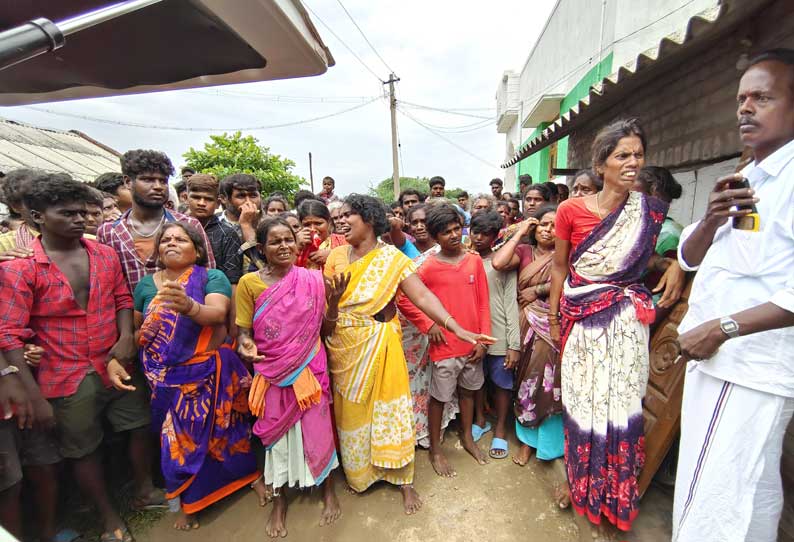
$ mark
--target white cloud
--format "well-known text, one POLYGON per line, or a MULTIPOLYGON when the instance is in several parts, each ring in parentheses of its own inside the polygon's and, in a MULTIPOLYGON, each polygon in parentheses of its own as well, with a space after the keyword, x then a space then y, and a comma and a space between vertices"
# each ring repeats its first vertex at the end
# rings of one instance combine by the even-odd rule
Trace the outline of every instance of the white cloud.
MULTIPOLYGON (((398 2, 363 0, 342 0, 370 40, 400 78, 398 99, 440 108, 492 108, 498 80, 505 69, 520 69, 554 5, 554 0, 493 0, 488 2, 437 0, 405 0, 398 2)), ((58 112, 164 126, 231 127, 285 123, 332 113, 355 105, 344 103, 291 103, 222 94, 228 92, 294 96, 377 96, 383 92, 381 84, 315 19, 316 26, 338 63, 320 77, 221 87, 218 95, 207 89, 46 104, 39 107, 58 112)), ((291 127, 250 132, 274 152, 296 161, 296 173, 309 178, 308 151, 313 153, 316 190, 323 175, 335 176, 339 192, 365 191, 370 183, 391 176, 391 154, 388 104, 380 100, 358 110, 321 121, 291 127)), ((451 140, 494 166, 489 167, 433 135, 403 116, 397 115, 403 159, 403 176, 445 176, 449 186, 458 186, 473 191, 487 191, 489 179, 502 173, 498 166, 503 157, 504 137, 495 131, 495 122, 476 132, 445 135, 451 140)), ((80 130, 122 152, 131 148, 157 148, 168 153, 176 165, 183 163, 182 154, 190 147, 200 147, 208 138, 207 132, 183 132, 127 127, 59 116, 20 108, 5 108, 0 115, 39 126, 80 130)), ((331 0, 310 0, 306 3, 383 79, 388 77, 387 68, 376 58, 337 3, 331 0)), ((423 122, 449 128, 474 124, 478 119, 409 108, 410 113, 423 122)), ((495 111, 475 111, 479 115, 495 115, 495 111)))

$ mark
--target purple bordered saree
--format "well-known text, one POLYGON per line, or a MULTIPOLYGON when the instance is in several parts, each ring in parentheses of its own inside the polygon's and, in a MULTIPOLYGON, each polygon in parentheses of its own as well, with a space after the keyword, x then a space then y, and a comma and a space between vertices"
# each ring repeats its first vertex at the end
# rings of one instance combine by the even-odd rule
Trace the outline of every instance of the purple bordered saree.
MULTIPOLYGON (((140 334, 141 360, 152 391, 151 405, 153 427, 161 434, 161 464, 169 499, 179 496, 185 513, 192 514, 210 505, 255 480, 259 476, 255 457, 251 450, 248 416, 247 394, 251 381, 249 373, 229 344, 223 344, 218 350, 206 351, 213 334, 212 327, 202 327, 189 318, 166 308, 156 296, 148 306, 140 334)), ((204 303, 207 269, 195 265, 179 279, 189 297, 200 303, 204 303)))
POLYGON ((596 524, 600 523, 602 514, 619 529, 627 531, 638 514, 638 477, 645 461, 642 404, 648 377, 649 363, 648 326, 655 316, 650 292, 641 284, 667 209, 665 202, 632 191, 626 202, 597 225, 572 253, 568 278, 564 286, 561 310, 563 316, 562 399, 564 407, 565 459, 574 510, 596 524))
MULTIPOLYGON (((330 382, 328 374, 326 351, 320 339, 320 333, 325 307, 325 287, 321 272, 293 266, 286 276, 263 291, 255 303, 253 321, 253 336, 259 354, 265 357, 264 361, 254 364, 256 379, 265 379, 264 403, 251 406, 260 415, 254 425, 254 432, 269 449, 297 423, 301 423, 304 458, 317 487, 325 480, 332 469, 338 465, 330 407, 330 382)), ((257 381, 254 386, 262 385, 257 381)))

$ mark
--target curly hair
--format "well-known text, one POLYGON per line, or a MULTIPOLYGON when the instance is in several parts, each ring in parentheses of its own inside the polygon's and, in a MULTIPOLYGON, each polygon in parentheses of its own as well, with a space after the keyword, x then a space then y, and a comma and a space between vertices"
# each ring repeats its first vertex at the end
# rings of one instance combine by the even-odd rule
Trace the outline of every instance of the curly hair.
POLYGON ((253 191, 260 192, 262 188, 259 179, 253 175, 249 174, 239 173, 226 176, 220 183, 220 193, 227 198, 231 198, 234 189, 246 191, 253 191))
POLYGON ((94 181, 94 187, 103 192, 110 193, 116 195, 119 188, 124 185, 123 173, 113 172, 107 172, 99 175, 94 181))
POLYGON ((266 217, 261 220, 256 230, 256 243, 262 245, 266 244, 269 233, 272 228, 276 226, 284 226, 294 235, 294 231, 290 225, 282 215, 277 215, 279 216, 266 217))
POLYGON ((464 223, 463 219, 455 207, 449 204, 438 204, 429 209, 426 214, 426 226, 429 233, 434 238, 444 230, 449 224, 454 223, 458 224, 462 227, 464 223))
POLYGON ((23 203, 28 209, 43 212, 49 208, 60 204, 78 202, 88 202, 92 197, 88 190, 88 186, 73 179, 66 173, 40 173, 32 178, 29 186, 22 195, 23 203))
POLYGON ((2 180, 2 187, 0 190, 0 200, 11 209, 18 208, 24 205, 23 199, 24 195, 31 186, 32 180, 44 174, 44 172, 33 169, 17 169, 9 172, 2 180))
POLYGON ((173 164, 166 154, 155 150, 150 150, 139 149, 126 151, 120 160, 122 174, 128 177, 134 181, 137 176, 144 173, 161 173, 168 178, 174 174, 175 170, 173 164))
POLYGON ((331 222, 330 212, 325 204, 320 201, 312 199, 304 199, 297 208, 297 214, 300 221, 302 221, 309 216, 313 216, 324 219, 329 223, 331 222))
POLYGON ((479 233, 498 235, 503 226, 503 220, 501 216, 494 211, 485 211, 487 212, 482 212, 472 217, 470 225, 470 231, 473 233, 479 233))
POLYGON ((359 215, 364 222, 372 226, 376 236, 381 236, 390 230, 390 226, 386 216, 384 205, 377 199, 371 196, 356 194, 351 194, 345 198, 344 203, 348 205, 353 213, 359 215))
POLYGON ((181 222, 166 222, 163 226, 155 239, 154 248, 154 254, 158 256, 156 264, 158 268, 165 268, 159 258, 159 248, 163 237, 166 231, 175 228, 181 228, 188 236, 192 242, 196 251, 197 257, 195 264, 204 267, 208 266, 208 252, 202 235, 196 228, 189 224, 181 222))
POLYGON ((643 129, 638 119, 633 118, 629 119, 621 119, 610 124, 599 131, 594 140, 592 146, 592 166, 594 170, 605 163, 610 154, 614 151, 621 139, 632 136, 636 136, 640 139, 643 149, 647 150, 647 140, 643 129))

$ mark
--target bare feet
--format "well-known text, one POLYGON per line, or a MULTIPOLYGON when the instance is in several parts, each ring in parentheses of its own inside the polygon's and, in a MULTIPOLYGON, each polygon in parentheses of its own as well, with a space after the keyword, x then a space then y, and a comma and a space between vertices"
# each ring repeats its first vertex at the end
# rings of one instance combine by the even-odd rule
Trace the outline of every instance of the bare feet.
POLYGON ((413 485, 408 484, 400 486, 403 497, 403 502, 405 514, 412 515, 419 511, 423 504, 413 485))
POLYGON ((525 444, 522 444, 519 450, 518 454, 514 455, 512 459, 515 464, 522 467, 527 464, 531 456, 532 452, 532 448, 525 444))
MULTIPOLYGON (((436 452, 430 451, 430 457, 431 465, 437 474, 442 477, 455 477, 457 473, 448 462, 448 461, 443 452, 436 452)), ((407 485, 402 487, 408 487, 407 485)))
POLYGON ((485 455, 481 449, 477 445, 474 441, 466 438, 462 438, 461 441, 463 448, 477 461, 479 465, 484 465, 488 463, 488 461, 485 455))
POLYGON ((570 505, 571 500, 570 497, 570 490, 567 482, 563 482, 555 487, 554 494, 554 498, 561 510, 562 509, 567 509, 570 505))
POLYGON ((266 485, 264 480, 264 476, 260 476, 259 478, 250 485, 251 489, 257 494, 259 502, 260 507, 266 506, 272 499, 272 488, 266 485))
POLYGON ((341 515, 341 509, 334 488, 332 479, 327 479, 323 484, 323 510, 321 514, 320 526, 330 525, 337 521, 341 515))
POLYGON ((266 527, 266 533, 270 538, 287 537, 286 518, 287 506, 286 497, 282 489, 279 495, 273 497, 272 501, 273 505, 266 527))
POLYGON ((187 531, 199 528, 199 523, 195 516, 187 514, 181 509, 176 515, 173 527, 177 530, 183 531, 187 531))

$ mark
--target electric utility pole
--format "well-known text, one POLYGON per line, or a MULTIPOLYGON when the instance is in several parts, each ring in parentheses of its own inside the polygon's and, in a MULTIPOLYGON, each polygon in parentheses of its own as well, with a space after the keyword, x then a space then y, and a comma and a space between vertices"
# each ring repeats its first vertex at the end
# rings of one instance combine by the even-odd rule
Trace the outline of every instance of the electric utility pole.
POLYGON ((398 142, 397 138, 396 107, 397 103, 395 95, 394 83, 400 81, 392 72, 388 81, 383 84, 389 84, 391 124, 392 150, 393 174, 393 184, 395 201, 399 197, 400 191, 399 164, 398 159, 398 142))

